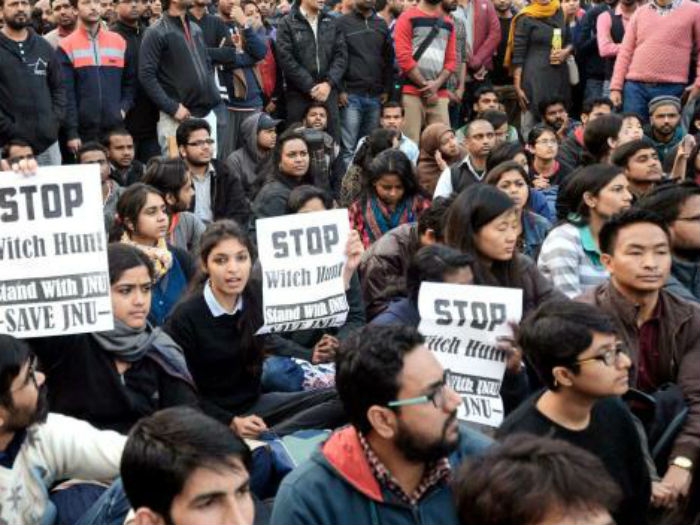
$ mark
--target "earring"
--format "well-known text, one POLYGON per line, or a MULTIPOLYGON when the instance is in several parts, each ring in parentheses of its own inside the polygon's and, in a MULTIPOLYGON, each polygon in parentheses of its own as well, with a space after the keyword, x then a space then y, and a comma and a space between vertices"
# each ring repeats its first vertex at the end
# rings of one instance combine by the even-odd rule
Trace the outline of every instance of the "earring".
POLYGON ((557 379, 555 376, 554 380, 553 385, 555 388, 559 386, 559 384, 557 379))

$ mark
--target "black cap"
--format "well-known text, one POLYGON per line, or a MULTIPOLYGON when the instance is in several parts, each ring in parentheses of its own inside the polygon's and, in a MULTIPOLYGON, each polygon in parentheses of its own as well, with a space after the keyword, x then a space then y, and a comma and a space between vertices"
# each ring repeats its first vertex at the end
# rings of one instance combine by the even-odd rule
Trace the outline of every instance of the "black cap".
POLYGON ((257 129, 257 133, 263 130, 267 130, 277 128, 275 127, 282 121, 278 119, 274 119, 266 113, 262 113, 258 121, 257 129))

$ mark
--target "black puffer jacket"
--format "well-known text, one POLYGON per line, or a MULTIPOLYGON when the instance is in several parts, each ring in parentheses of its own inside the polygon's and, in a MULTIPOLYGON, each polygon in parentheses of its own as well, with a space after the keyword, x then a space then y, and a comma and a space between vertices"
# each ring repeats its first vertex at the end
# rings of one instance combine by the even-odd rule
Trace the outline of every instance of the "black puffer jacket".
POLYGON ((326 81, 335 89, 339 88, 346 70, 348 57, 345 40, 334 19, 324 12, 318 12, 318 45, 311 26, 301 13, 296 3, 290 13, 280 20, 277 30, 277 59, 281 66, 289 89, 308 94, 314 85, 326 81))

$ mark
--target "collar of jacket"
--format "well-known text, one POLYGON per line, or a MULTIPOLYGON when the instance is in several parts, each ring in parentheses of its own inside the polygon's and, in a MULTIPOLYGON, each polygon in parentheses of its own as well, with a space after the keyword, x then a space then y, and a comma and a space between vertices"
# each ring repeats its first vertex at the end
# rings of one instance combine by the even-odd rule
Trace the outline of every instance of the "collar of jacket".
MULTIPOLYGON (((616 312, 623 323, 628 326, 637 326, 637 319, 639 314, 640 306, 630 301, 620 293, 610 281, 608 281, 600 286, 596 291, 596 302, 602 306, 609 304, 612 310, 616 312)), ((672 294, 662 289, 659 292, 659 296, 658 300, 662 302, 662 312, 661 323, 671 328, 669 332, 674 334, 678 331, 678 327, 684 323, 694 315, 693 306, 685 301, 677 298, 672 294)))
POLYGON ((119 20, 117 20, 114 24, 113 28, 117 28, 123 32, 135 35, 139 35, 144 31, 145 27, 139 20, 136 27, 126 24, 119 20))
MULTIPOLYGON (((297 19, 306 22, 306 18, 303 15, 300 10, 300 2, 294 2, 293 6, 291 7, 290 14, 297 19)), ((319 23, 323 20, 330 17, 327 12, 320 8, 317 15, 317 23, 319 23)))

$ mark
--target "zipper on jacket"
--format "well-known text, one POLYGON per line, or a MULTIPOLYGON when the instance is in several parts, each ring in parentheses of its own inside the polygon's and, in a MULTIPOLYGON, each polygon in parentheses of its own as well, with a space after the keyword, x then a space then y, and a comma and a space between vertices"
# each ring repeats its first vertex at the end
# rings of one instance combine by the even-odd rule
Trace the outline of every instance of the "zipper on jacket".
POLYGON ((102 99, 101 78, 100 69, 102 65, 100 59, 99 53, 98 40, 100 34, 100 30, 98 27, 98 31, 95 35, 94 39, 91 37, 92 43, 93 53, 95 61, 97 68, 97 75, 98 97, 100 112, 100 127, 102 127, 103 121, 102 123, 103 110, 102 99))

